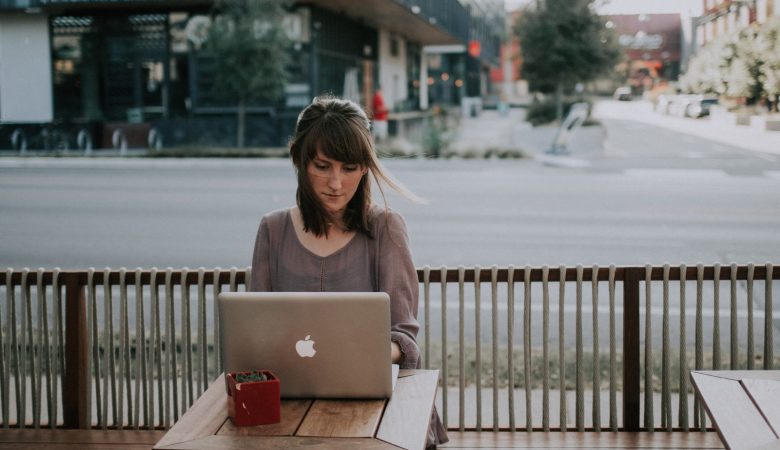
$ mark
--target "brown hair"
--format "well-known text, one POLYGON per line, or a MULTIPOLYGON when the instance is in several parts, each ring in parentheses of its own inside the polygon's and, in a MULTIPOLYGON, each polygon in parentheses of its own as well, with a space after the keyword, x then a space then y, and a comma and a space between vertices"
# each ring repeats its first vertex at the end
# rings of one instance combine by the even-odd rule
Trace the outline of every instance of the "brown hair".
MULTIPOLYGON (((318 236, 327 236, 327 224, 332 220, 328 212, 313 192, 307 171, 308 164, 316 157, 318 148, 324 156, 348 164, 357 164, 367 169, 371 173, 384 197, 380 181, 387 183, 390 187, 409 198, 417 199, 417 197, 391 178, 380 165, 377 158, 370 128, 370 122, 365 112, 358 105, 351 101, 328 96, 319 96, 298 115, 295 134, 290 141, 290 155, 296 170, 298 182, 296 200, 302 216, 304 229, 318 236)), ((371 183, 366 173, 361 179, 355 194, 346 207, 343 220, 347 230, 361 232, 372 238, 369 210, 372 204, 371 183)))

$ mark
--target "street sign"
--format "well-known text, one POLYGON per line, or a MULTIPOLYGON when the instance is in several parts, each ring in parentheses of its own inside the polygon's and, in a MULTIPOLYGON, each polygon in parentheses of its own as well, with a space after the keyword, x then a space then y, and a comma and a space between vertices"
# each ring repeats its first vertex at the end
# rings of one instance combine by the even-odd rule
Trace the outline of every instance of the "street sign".
POLYGON ((557 155, 566 154, 569 152, 567 147, 571 134, 578 129, 587 118, 589 107, 587 103, 582 102, 573 104, 569 112, 561 125, 551 146, 545 153, 557 155))

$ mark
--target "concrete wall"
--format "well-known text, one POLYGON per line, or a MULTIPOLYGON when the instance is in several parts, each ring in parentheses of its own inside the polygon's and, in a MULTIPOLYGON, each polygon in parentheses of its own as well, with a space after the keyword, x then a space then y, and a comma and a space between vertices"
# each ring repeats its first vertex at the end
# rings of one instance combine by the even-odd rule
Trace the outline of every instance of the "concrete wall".
POLYGON ((5 13, 0 15, 0 122, 49 122, 53 119, 52 78, 48 16, 5 13))
POLYGON ((397 35, 393 35, 386 30, 380 29, 378 34, 379 38, 379 50, 378 54, 379 64, 379 80, 386 105, 389 110, 392 110, 397 103, 405 100, 408 95, 408 79, 406 69, 407 62, 406 45, 406 40, 397 35), (393 55, 391 51, 392 39, 395 39, 397 44, 397 54, 393 55))

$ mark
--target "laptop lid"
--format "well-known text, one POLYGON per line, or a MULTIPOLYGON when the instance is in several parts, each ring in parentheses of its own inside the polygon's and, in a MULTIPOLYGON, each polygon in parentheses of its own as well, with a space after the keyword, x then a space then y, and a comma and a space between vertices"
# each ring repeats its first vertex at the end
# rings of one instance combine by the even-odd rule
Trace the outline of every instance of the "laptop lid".
POLYGON ((222 293, 218 296, 222 366, 225 372, 270 369, 280 380, 281 396, 287 398, 389 398, 392 392, 389 297, 386 293, 284 292, 245 292, 241 293, 222 293))

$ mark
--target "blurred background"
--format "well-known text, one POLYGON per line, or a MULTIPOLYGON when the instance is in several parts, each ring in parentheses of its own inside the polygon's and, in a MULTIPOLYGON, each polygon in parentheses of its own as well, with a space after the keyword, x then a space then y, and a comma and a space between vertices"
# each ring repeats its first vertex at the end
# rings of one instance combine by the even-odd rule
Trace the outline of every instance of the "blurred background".
POLYGON ((241 266, 247 263, 256 226, 262 213, 294 202, 294 179, 285 148, 299 112, 316 94, 331 94, 360 102, 372 119, 378 149, 395 175, 431 203, 421 206, 391 197, 391 205, 406 214, 418 264, 555 264, 768 261, 780 251, 780 212, 776 198, 780 176, 780 116, 776 110, 780 84, 780 7, 775 0, 597 0, 317 0, 313 1, 217 0, 0 0, 0 263, 11 267, 116 265, 241 266))
POLYGON ((722 103, 715 113, 734 112, 746 123, 752 116, 777 111, 778 80, 776 30, 780 7, 772 0, 593 1, 413 0, 250 2, 235 0, 108 0, 1 0, 0 5, 0 72, 0 149, 61 151, 109 148, 254 147, 284 147, 298 112, 316 94, 329 93, 358 101, 371 113, 378 90, 387 109, 390 141, 384 149, 406 153, 440 150, 425 139, 425 118, 432 112, 456 108, 462 116, 475 116, 483 110, 533 105, 534 120, 546 121, 544 94, 559 93, 571 102, 587 95, 615 95, 617 99, 646 98, 669 113, 699 117, 711 113, 710 105, 722 103), (535 22, 559 24, 552 34, 536 33, 535 22), (705 97, 671 102, 672 94, 694 94, 705 97), (236 23, 229 33, 225 23, 236 23))
MULTIPOLYGON (((257 227, 263 214, 295 203, 296 179, 285 148, 300 111, 315 95, 328 94, 355 100, 368 112, 383 165, 427 203, 418 205, 389 192, 384 200, 406 218, 415 264, 423 275, 462 265, 470 284, 422 281, 420 311, 426 366, 441 367, 454 399, 456 347, 468 362, 469 404, 441 403, 439 411, 468 411, 467 426, 481 421, 475 408, 488 373, 478 356, 489 340, 519 354, 519 341, 534 346, 534 359, 524 350, 526 370, 545 375, 526 377, 525 395, 540 399, 538 380, 567 380, 571 396, 584 344, 589 386, 605 387, 608 344, 623 340, 621 326, 607 343, 607 318, 642 299, 647 364, 645 405, 660 393, 661 365, 668 379, 667 328, 671 304, 673 342, 689 353, 674 370, 685 392, 688 367, 707 367, 722 368, 720 335, 730 331, 730 369, 779 366, 771 348, 780 342, 780 314, 772 311, 772 289, 779 293, 780 217, 780 0, 305 0, 0 0, 0 259, 5 330, 33 330, 32 317, 47 317, 47 302, 66 285, 70 313, 89 295, 90 314, 80 326, 102 333, 103 344, 93 346, 96 387, 100 370, 114 382, 113 353, 99 345, 114 346, 130 368, 131 336, 157 336, 156 359, 189 378, 189 401, 182 395, 182 412, 193 399, 193 371, 186 353, 202 363, 201 376, 207 375, 206 357, 218 362, 214 296, 227 282, 233 291, 250 260, 257 227), (554 279, 524 279, 523 337, 498 331, 498 323, 521 324, 519 278, 487 288, 488 274, 548 276, 543 266, 562 269, 554 279), (560 343, 560 365, 551 379, 538 347, 560 343), (558 325, 552 338, 539 325, 549 320, 548 280, 558 325), (165 273, 166 331, 160 330, 158 293, 165 273), (618 266, 617 294, 634 289, 615 306, 612 264, 618 266), (186 340, 198 314, 198 346, 186 340), (146 314, 158 321, 151 335, 142 329, 146 314), (145 285, 125 281, 143 268, 145 285), (459 330, 470 343, 453 344, 459 330), (754 330, 763 350, 753 353, 754 330), (57 284, 58 266, 69 281, 57 284)), ((500 374, 502 393, 521 372, 494 356, 491 374, 500 374)), ((6 355, 17 355, 24 380, 27 361, 23 331, 20 347, 6 339, 6 355)), ((485 421, 506 426, 510 420, 502 408, 485 421)), ((639 339, 632 344, 637 363, 628 378, 639 379, 639 339)), ((680 402, 682 428, 694 412, 680 402)), ((87 353, 67 357, 84 368, 87 353)), ((664 413, 651 406, 645 420, 664 413)), ((640 329, 638 310, 628 321, 640 329)), ((97 424, 110 422, 105 411, 97 424)))

